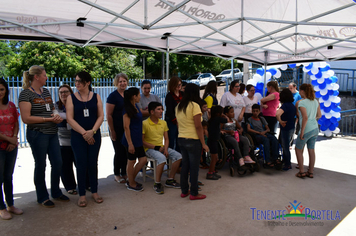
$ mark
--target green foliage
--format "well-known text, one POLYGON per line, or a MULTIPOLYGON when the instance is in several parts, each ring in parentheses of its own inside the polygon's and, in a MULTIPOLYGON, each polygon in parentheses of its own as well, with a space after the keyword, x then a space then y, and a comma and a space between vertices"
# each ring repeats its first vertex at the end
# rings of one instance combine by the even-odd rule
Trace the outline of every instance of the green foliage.
POLYGON ((134 65, 134 55, 130 54, 128 51, 116 48, 109 48, 90 46, 84 48, 61 43, 43 42, 25 42, 20 48, 19 52, 13 56, 7 67, 9 71, 9 76, 22 76, 23 72, 33 65, 38 65, 45 66, 48 77, 54 77, 67 78, 72 77, 78 72, 84 70, 89 72, 93 78, 113 78, 117 73, 122 72, 127 74, 131 78, 143 78, 143 73, 142 69, 134 65))
POLYGON ((9 73, 9 72, 6 66, 9 62, 11 59, 11 58, 15 56, 15 51, 12 46, 13 45, 9 45, 9 43, 5 41, 0 41, 0 77, 7 77, 9 73))

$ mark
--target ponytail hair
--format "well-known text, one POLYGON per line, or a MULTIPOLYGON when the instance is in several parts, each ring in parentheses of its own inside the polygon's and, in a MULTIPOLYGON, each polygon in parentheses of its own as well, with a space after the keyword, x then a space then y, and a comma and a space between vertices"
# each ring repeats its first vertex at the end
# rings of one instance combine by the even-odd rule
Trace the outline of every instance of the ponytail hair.
POLYGON ((310 100, 314 100, 315 98, 314 90, 311 84, 304 84, 306 83, 302 84, 299 88, 299 90, 303 90, 305 93, 306 98, 310 100))
POLYGON ((35 75, 40 75, 45 69, 44 67, 36 65, 34 65, 30 67, 29 70, 23 72, 23 83, 22 88, 24 89, 28 89, 30 87, 35 75))
POLYGON ((218 117, 221 117, 222 113, 223 115, 224 109, 222 106, 218 105, 215 106, 214 105, 211 109, 211 118, 209 120, 209 126, 211 122, 214 118, 218 117))
POLYGON ((135 87, 132 87, 124 91, 124 108, 126 112, 126 113, 130 119, 135 117, 138 112, 137 113, 136 107, 131 103, 132 97, 136 95, 136 96, 139 95, 140 91, 139 89, 135 87))
POLYGON ((276 92, 280 92, 279 91, 278 83, 275 81, 271 81, 267 83, 268 88, 269 87, 273 87, 276 91, 276 92))

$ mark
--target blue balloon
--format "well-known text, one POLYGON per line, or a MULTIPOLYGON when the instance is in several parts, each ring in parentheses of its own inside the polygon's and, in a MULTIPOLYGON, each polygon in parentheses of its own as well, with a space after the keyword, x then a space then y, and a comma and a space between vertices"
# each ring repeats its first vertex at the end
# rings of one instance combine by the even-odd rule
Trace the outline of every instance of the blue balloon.
POLYGON ((326 88, 326 83, 325 82, 321 84, 319 84, 320 91, 321 90, 322 90, 326 88))
POLYGON ((339 95, 339 91, 337 90, 333 90, 333 96, 338 96, 339 95))
POLYGON ((318 98, 322 97, 322 94, 321 96, 320 91, 316 91, 318 92, 315 92, 315 97, 318 98))
POLYGON ((329 95, 327 94, 323 96, 322 97, 324 101, 330 100, 329 99, 329 95))
POLYGON ((331 96, 335 93, 334 92, 333 90, 328 90, 328 93, 326 93, 330 96, 331 96))
MULTIPOLYGON (((325 106, 324 103, 320 103, 320 109, 324 109, 325 106)), ((316 95, 318 92, 315 93, 315 94, 316 95)), ((319 93, 320 95, 320 92, 319 93)), ((324 118, 325 118, 325 117, 324 116, 324 118)), ((321 119, 321 118, 320 117, 320 119, 321 119)))
POLYGON ((314 75, 313 74, 311 71, 308 71, 309 76, 310 75, 314 75))
POLYGON ((322 72, 319 68, 319 70, 317 74, 315 74, 315 77, 319 79, 320 78, 322 78, 322 72))
POLYGON ((331 103, 330 107, 332 110, 336 108, 338 106, 334 103, 331 103))
POLYGON ((321 71, 326 71, 330 70, 330 66, 328 65, 327 64, 324 68, 320 68, 321 71))
POLYGON ((325 125, 321 125, 320 128, 321 131, 325 131, 329 128, 324 126, 325 125))
POLYGON ((335 107, 337 108, 331 109, 335 112, 340 112, 341 111, 341 107, 339 106, 335 107))
POLYGON ((323 123, 323 126, 328 127, 333 123, 329 120, 325 120, 323 123))
POLYGON ((296 64, 289 64, 287 65, 291 68, 295 68, 296 66, 296 64))
POLYGON ((324 107, 324 109, 323 109, 325 113, 329 113, 331 111, 331 107, 324 107))
POLYGON ((268 70, 266 70, 272 74, 273 77, 277 72, 277 69, 275 68, 271 68, 268 70))
POLYGON ((338 123, 341 119, 341 117, 338 117, 337 119, 338 123))
POLYGON ((325 80, 326 84, 331 84, 333 82, 330 78, 326 78, 325 80))
POLYGON ((309 70, 312 69, 313 65, 313 63, 310 63, 309 65, 305 67, 305 68, 309 70))
POLYGON ((328 119, 324 116, 326 115, 322 115, 322 117, 318 120, 322 120, 323 122, 328 119))
POLYGON ((336 128, 335 124, 331 124, 329 127, 330 132, 331 131, 334 131, 336 128))
POLYGON ((265 83, 259 82, 256 84, 256 88, 259 90, 263 90, 264 84, 265 83))
POLYGON ((338 79, 336 76, 331 76, 330 78, 334 84, 335 83, 339 80, 338 79))
POLYGON ((311 83, 313 86, 318 86, 320 84, 316 81, 318 80, 312 80, 311 83))
POLYGON ((319 119, 318 122, 319 125, 322 125, 323 123, 324 122, 319 119))
POLYGON ((258 68, 256 71, 256 73, 260 75, 261 76, 265 75, 264 74, 264 69, 262 68, 258 68))
POLYGON ((338 123, 337 122, 337 118, 333 117, 331 117, 330 120, 332 124, 338 123))

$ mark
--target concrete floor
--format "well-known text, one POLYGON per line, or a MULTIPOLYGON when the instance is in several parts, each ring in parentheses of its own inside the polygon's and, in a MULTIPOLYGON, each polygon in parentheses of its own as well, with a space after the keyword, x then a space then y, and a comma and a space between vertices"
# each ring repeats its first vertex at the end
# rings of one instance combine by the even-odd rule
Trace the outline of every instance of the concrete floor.
MULTIPOLYGON (((152 188, 154 182, 149 178, 144 185, 145 191, 137 193, 127 190, 123 184, 119 184, 113 181, 112 167, 113 149, 108 137, 103 138, 99 161, 99 193, 104 199, 104 204, 96 204, 88 195, 89 205, 85 208, 80 208, 76 205, 78 196, 68 195, 72 201, 65 203, 55 201, 56 207, 51 209, 47 209, 36 203, 33 180, 33 159, 29 148, 20 149, 14 175, 15 206, 23 209, 25 213, 8 221, 0 221, 0 235, 160 235, 326 235, 339 224, 340 220, 317 220, 307 222, 318 222, 323 226, 294 226, 289 224, 306 221, 289 220, 276 222, 284 222, 285 226, 269 224, 267 220, 256 220, 252 219, 252 207, 262 211, 271 210, 283 210, 295 200, 301 203, 305 207, 314 210, 332 210, 334 219, 337 210, 342 220, 356 207, 356 181, 355 141, 342 138, 329 139, 320 136, 316 145, 316 166, 314 179, 299 179, 294 176, 297 171, 295 168, 286 172, 263 169, 259 172, 239 177, 230 177, 227 164, 220 172, 222 178, 217 181, 205 180, 206 170, 200 170, 200 179, 205 183, 202 193, 207 195, 206 200, 196 201, 180 198, 180 190, 174 189, 165 189, 165 194, 159 195, 155 194, 152 188)), ((352 235, 352 225, 345 220, 342 231, 352 235)), ((50 171, 49 162, 46 173, 48 185, 50 171)), ((292 149, 292 163, 296 162, 294 151, 292 149)), ((137 181, 142 182, 142 177, 138 177, 137 181)), ((164 173, 163 180, 167 179, 164 173)))

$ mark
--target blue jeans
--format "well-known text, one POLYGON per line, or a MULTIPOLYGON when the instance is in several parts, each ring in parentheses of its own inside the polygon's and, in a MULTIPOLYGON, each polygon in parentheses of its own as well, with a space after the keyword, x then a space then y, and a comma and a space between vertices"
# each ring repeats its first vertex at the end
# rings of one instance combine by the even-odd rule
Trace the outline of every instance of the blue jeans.
POLYGON ((179 152, 180 152, 180 148, 178 144, 178 128, 177 124, 173 124, 171 121, 167 121, 167 125, 169 129, 168 131, 169 141, 169 148, 173 149, 179 152))
POLYGON ((35 162, 34 179, 36 190, 37 198, 37 202, 41 203, 49 199, 49 195, 47 189, 45 181, 46 157, 47 153, 51 166, 51 195, 54 199, 60 197, 62 193, 59 187, 61 169, 62 165, 61 153, 58 138, 58 134, 45 134, 41 132, 33 130, 27 129, 27 139, 30 145, 35 162))
POLYGON ((97 193, 97 188, 98 184, 97 173, 98 173, 97 166, 99 152, 101 144, 101 134, 99 129, 94 136, 95 141, 94 145, 89 145, 84 139, 81 134, 80 134, 72 130, 71 142, 72 148, 75 156, 77 172, 77 176, 79 195, 81 196, 85 196, 86 190, 86 180, 88 175, 90 187, 92 193, 97 193))
POLYGON ((17 150, 17 146, 15 149, 9 152, 8 152, 4 150, 0 150, 0 184, 1 182, 0 189, 1 197, 0 206, 0 210, 6 209, 6 206, 4 202, 4 198, 3 196, 5 194, 6 203, 8 207, 12 206, 14 205, 13 194, 13 186, 12 177, 16 160, 18 148, 17 150), (3 188, 4 190, 4 194, 3 193, 3 188))
POLYGON ((268 164, 268 162, 276 160, 276 159, 278 156, 278 142, 277 138, 273 135, 269 133, 266 133, 267 138, 261 135, 256 134, 256 138, 257 142, 262 144, 264 147, 265 160, 268 164), (272 158, 270 158, 270 156, 272 153, 272 158), (273 160, 270 160, 271 159, 273 160))
POLYGON ((285 166, 290 166, 291 164, 290 160, 291 160, 290 146, 290 142, 291 138, 294 134, 294 130, 293 128, 289 130, 285 130, 281 129, 280 132, 281 143, 283 151, 283 161, 285 166))
POLYGON ((64 186, 67 191, 71 190, 76 189, 76 183, 73 170, 73 163, 76 164, 75 161, 74 154, 71 146, 62 146, 60 147, 61 151, 62 161, 63 162, 62 166, 61 175, 62 182, 64 186))
POLYGON ((190 172, 190 184, 191 182, 190 190, 190 194, 194 196, 198 195, 198 183, 199 167, 201 154, 202 150, 202 146, 199 139, 192 139, 178 138, 178 142, 181 150, 182 158, 182 167, 180 175, 181 191, 183 194, 187 194, 189 190, 189 186, 188 179, 190 172))

